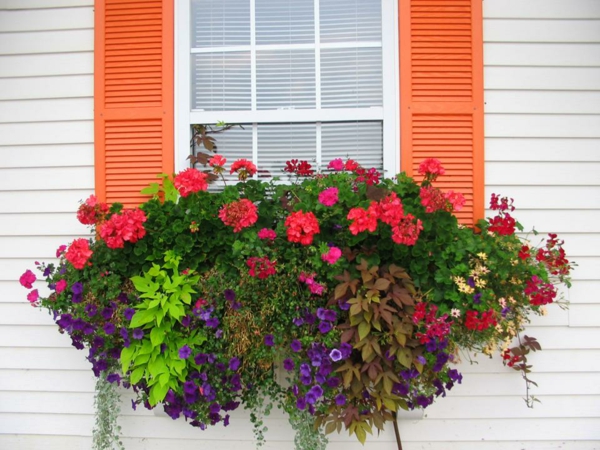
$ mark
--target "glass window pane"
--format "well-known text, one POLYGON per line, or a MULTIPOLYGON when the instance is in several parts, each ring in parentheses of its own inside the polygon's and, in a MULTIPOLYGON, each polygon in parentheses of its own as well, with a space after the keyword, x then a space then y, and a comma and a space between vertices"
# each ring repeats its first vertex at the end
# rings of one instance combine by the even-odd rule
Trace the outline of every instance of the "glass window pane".
POLYGON ((350 108, 382 106, 382 65, 381 48, 358 48, 346 49, 321 49, 321 74, 322 108, 350 108))
POLYGON ((251 82, 250 51, 247 52, 225 52, 196 54, 192 55, 192 109, 201 109, 208 111, 251 110, 251 82))
POLYGON ((191 7, 192 14, 191 21, 191 36, 192 48, 250 45, 250 0, 192 0, 191 7))
POLYGON ((320 0, 320 39, 322 43, 343 42, 372 41, 381 41, 381 0, 320 0))
POLYGON ((258 45, 265 44, 287 44, 314 43, 314 6, 312 1, 302 0, 256 0, 256 42, 258 45))
POLYGON ((258 124, 258 160, 257 165, 262 177, 272 177, 279 176, 284 180, 288 180, 288 174, 282 170, 286 167, 285 161, 293 159, 306 160, 316 169, 316 123, 298 123, 296 124, 258 124))
POLYGON ((315 55, 314 50, 258 50, 257 55, 257 109, 262 110, 268 109, 289 108, 303 109, 316 107, 315 79, 315 55))
POLYGON ((325 168, 331 160, 341 157, 344 161, 349 158, 353 159, 360 163, 366 169, 373 167, 381 171, 383 167, 383 131, 382 122, 339 122, 335 123, 322 123, 322 166, 325 168))

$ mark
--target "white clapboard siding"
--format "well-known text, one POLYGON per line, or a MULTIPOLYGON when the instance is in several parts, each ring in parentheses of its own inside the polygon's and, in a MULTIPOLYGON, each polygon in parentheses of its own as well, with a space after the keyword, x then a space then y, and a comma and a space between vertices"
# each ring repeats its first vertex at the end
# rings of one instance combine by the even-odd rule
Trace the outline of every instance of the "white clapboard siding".
POLYGON ((600 280, 596 279, 592 280, 574 280, 572 287, 568 291, 568 298, 572 304, 591 303, 600 303, 600 280))
POLYGON ((485 94, 486 113, 548 114, 600 114, 600 91, 585 91, 567 92, 559 90, 549 91, 501 90, 488 90, 485 94))
POLYGON ((509 185, 513 184, 545 186, 567 185, 578 186, 600 186, 600 162, 552 162, 540 161, 536 163, 532 161, 504 161, 500 162, 491 162, 486 165, 486 180, 488 185, 509 185))
POLYGON ((0 123, 12 123, 19 122, 23 123, 44 122, 55 122, 75 120, 79 121, 84 120, 93 120, 93 100, 90 98, 76 98, 72 99, 59 99, 25 100, 0 101, 0 123))
POLYGON ((0 258, 34 258, 45 261, 55 258, 55 250, 61 245, 71 241, 77 238, 85 237, 89 237, 89 234, 85 235, 63 236, 53 236, 36 237, 34 240, 29 237, 20 236, 16 237, 0 237, 0 258))
POLYGON ((21 123, 0 124, 0 146, 59 144, 79 144, 92 142, 93 136, 93 120, 80 120, 82 121, 21 123))
POLYGON ((84 29, 82 30, 61 30, 43 31, 32 33, 15 32, 11 33, 4 33, 3 37, 0 41, 0 55, 36 54, 50 52, 70 52, 93 51, 93 30, 84 29))
MULTIPOLYGON (((87 228, 74 219, 73 221, 73 212, 67 213, 47 213, 25 214, 3 214, 0 224, 0 235, 11 236, 34 236, 39 233, 41 227, 44 231, 44 235, 57 236, 69 236, 83 234, 87 233, 87 228)), ((1 273, 0 279, 4 279, 1 273)))
POLYGON ((594 91, 600 89, 600 68, 596 67, 538 67, 516 66, 488 66, 483 69, 486 90, 506 89, 523 90, 542 90, 551 91, 556 90, 585 91, 594 91))
POLYGON ((582 162, 600 162, 600 152, 597 151, 598 139, 594 138, 547 138, 541 137, 537 138, 507 137, 491 137, 487 136, 485 140, 486 162, 499 161, 525 161, 540 162, 545 161, 582 162))
POLYGON ((93 72, 93 56, 92 52, 76 52, 74 53, 39 54, 31 55, 16 55, 0 56, 0 78, 10 77, 55 76, 62 75, 89 74, 93 72))
POLYGON ((567 42, 572 43, 596 43, 600 42, 600 30, 597 20, 591 19, 586 20, 576 19, 571 20, 567 19, 563 20, 540 20, 536 21, 536 27, 532 27, 530 22, 517 19, 514 20, 506 19, 487 18, 484 22, 487 42, 538 43, 547 43, 554 42, 563 43, 567 42), (510 29, 510 33, 505 32, 507 28, 510 29))
POLYGON ((92 166, 94 161, 93 143, 76 143, 74 144, 61 142, 57 144, 42 143, 38 145, 32 145, 0 146, 0 160, 3 161, 2 168, 17 168, 58 167, 87 166, 92 166))
POLYGON ((557 114, 551 115, 517 114, 490 114, 485 115, 485 128, 486 136, 493 137, 519 137, 532 138, 545 137, 568 138, 600 138, 600 115, 577 115, 557 114))
MULTIPOLYGON (((84 166, 82 167, 65 167, 47 168, 43 167, 33 168, 20 168, 0 169, 0 190, 64 190, 74 186, 86 189, 93 189, 94 185, 94 172, 93 167, 84 166)), ((77 205, 73 205, 76 209, 77 205)))
POLYGON ((569 316, 570 322, 570 326, 575 327, 593 327, 595 328, 600 327, 600 299, 597 299, 598 303, 596 304, 574 304, 570 305, 569 316))
POLYGON ((2 79, 0 86, 0 100, 25 99, 67 98, 89 97, 93 90, 93 75, 88 74, 86 75, 66 75, 57 77, 49 76, 40 76, 25 78, 10 78, 2 79))
MULTIPOLYGON (((521 0, 493 0, 484 2, 484 17, 487 19, 491 18, 500 19, 530 19, 530 21, 525 20, 530 26, 534 26, 531 20, 537 21, 541 19, 560 19, 564 20, 573 19, 600 19, 600 3, 596 0, 573 0, 569 1, 559 0, 529 0, 525 2, 521 0)), ((511 34, 511 30, 505 30, 506 35, 511 34)), ((487 38, 487 33, 483 38, 487 38)))
MULTIPOLYGON (((600 448, 595 441, 564 441, 566 440, 535 442, 515 441, 493 442, 484 441, 476 442, 467 442, 456 439, 451 442, 431 442, 425 443, 403 440, 403 449, 408 450, 501 450, 514 449, 545 450, 562 448, 572 450, 596 450, 600 448)), ((17 435, 0 436, 0 445, 5 444, 6 448, 18 448, 22 450, 37 450, 42 447, 46 450, 63 450, 67 448, 74 450, 88 450, 91 446, 91 439, 87 437, 75 436, 32 436, 30 441, 24 441, 22 437, 17 435)), ((170 447, 174 442, 170 439, 123 438, 122 442, 127 450, 163 450, 170 447)), ((267 440, 262 450, 291 450, 295 448, 289 443, 267 440)), ((177 439, 177 446, 178 450, 195 450, 199 448, 197 439, 177 439)), ((236 442, 210 442, 210 450, 229 450, 241 448, 236 442)), ((372 439, 368 441, 368 450, 388 450, 393 447, 389 442, 373 441, 372 439)), ((348 447, 347 443, 341 442, 332 442, 328 445, 327 450, 348 450, 356 447, 348 447)))
POLYGON ((44 8, 45 10, 53 8, 77 7, 88 6, 93 6, 93 0, 53 0, 50 2, 47 0, 0 0, 0 9, 15 10, 44 8))
POLYGON ((0 4, 0 32, 23 32, 30 31, 36 33, 41 31, 54 30, 64 30, 93 29, 93 9, 77 7, 64 9, 28 9, 14 10, 2 9, 0 4))
POLYGON ((69 189, 71 190, 35 191, 25 191, 21 192, 19 198, 15 198, 14 192, 10 190, 6 191, 0 191, 0 201, 3 213, 36 213, 67 212, 72 214, 72 220, 76 220, 75 212, 81 202, 88 198, 93 192, 91 189, 69 189))
POLYGON ((600 209, 600 186, 540 186, 539 184, 527 186, 519 185, 511 185, 504 183, 504 177, 501 176, 496 179, 496 183, 491 182, 486 184, 486 199, 490 199, 492 193, 500 194, 515 199, 516 215, 518 218, 518 211, 522 209, 528 209, 532 210, 541 209, 557 209, 561 210, 578 209, 600 209))
POLYGON ((3 391, 32 392, 57 392, 94 393, 95 378, 91 370, 87 369, 78 370, 62 370, 62 369, 50 371, 34 370, 21 369, 4 369, 0 370, 0 384, 3 391))

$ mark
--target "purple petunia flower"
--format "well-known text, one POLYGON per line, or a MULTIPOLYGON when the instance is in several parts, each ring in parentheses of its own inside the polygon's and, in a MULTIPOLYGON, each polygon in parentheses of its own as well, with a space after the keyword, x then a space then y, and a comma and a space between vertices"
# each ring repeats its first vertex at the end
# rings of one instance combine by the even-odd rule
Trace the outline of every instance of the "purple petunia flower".
POLYGON ((224 292, 224 296, 226 300, 231 302, 235 301, 236 297, 235 291, 234 291, 231 289, 226 289, 224 292))
POLYGON ((481 303, 481 299, 482 295, 481 293, 478 293, 473 296, 473 303, 475 304, 479 304, 481 303))
POLYGON ((346 401, 346 397, 342 394, 338 394, 335 398, 335 401, 336 405, 341 406, 345 405, 346 401))
POLYGON ((82 302, 83 298, 82 294, 73 294, 72 298, 72 302, 76 304, 78 304, 82 302))
POLYGON ((326 381, 327 386, 331 388, 335 388, 339 386, 341 383, 341 381, 339 377, 334 377, 336 376, 332 377, 326 381))
POLYGON ((198 365, 206 364, 208 360, 208 355, 204 353, 200 353, 194 356, 194 362, 198 365))
POLYGON ((120 332, 121 337, 125 340, 129 338, 128 332, 126 328, 125 327, 121 327, 120 332))
POLYGON ((76 282, 71 286, 71 290, 73 294, 82 294, 83 290, 83 286, 81 282, 76 282))
POLYGON ((416 358, 417 360, 417 362, 423 365, 426 364, 426 359, 421 355, 420 355, 416 358))
POLYGON ((298 327, 303 325, 304 323, 304 319, 302 318, 294 318, 293 321, 294 325, 298 326, 298 327))
POLYGON ((323 313, 324 319, 322 320, 326 320, 331 322, 335 322, 337 319, 337 314, 335 311, 331 310, 325 310, 324 315, 323 313))
POLYGON ((341 360, 343 357, 341 352, 337 349, 333 349, 329 354, 329 358, 330 357, 332 361, 336 362, 341 360))
POLYGON ((299 410, 304 410, 306 407, 306 401, 304 397, 299 397, 296 402, 296 405, 299 410))
POLYGON ((214 317, 210 317, 207 321, 206 319, 206 326, 210 328, 216 328, 218 327, 220 322, 218 318, 214 317))
POLYGON ((299 340, 295 339, 291 342, 290 346, 292 350, 292 351, 297 352, 301 351, 302 347, 302 346, 299 340))
POLYGON ((196 392, 197 391, 197 387, 195 383, 192 381, 190 380, 183 383, 183 388, 184 392, 188 394, 192 394, 196 392))
POLYGON ((191 322, 191 317, 186 315, 181 320, 181 322, 182 326, 187 327, 185 328, 190 327, 189 326, 191 322))
POLYGON ((120 385, 121 378, 119 374, 115 373, 112 373, 107 376, 107 381, 110 383, 115 383, 118 385, 120 385))
POLYGON ((294 369, 295 365, 293 360, 289 358, 288 358, 283 361, 283 366, 286 371, 290 371, 294 369))
POLYGON ((340 346, 340 351, 342 354, 343 359, 345 359, 349 357, 351 355, 353 348, 349 343, 342 343, 340 346))
POLYGON ((144 332, 142 329, 138 328, 137 328, 133 330, 133 338, 139 340, 141 340, 144 336, 144 332))
POLYGON ((234 372, 238 370, 240 366, 241 363, 238 357, 232 357, 229 362, 229 370, 234 371, 234 372))
POLYGON ((104 319, 109 320, 112 316, 114 312, 112 308, 111 307, 107 307, 102 310, 101 314, 104 319))
POLYGON ((116 329, 114 324, 110 322, 107 322, 103 327, 104 332, 109 335, 112 335, 115 331, 116 329))
POLYGON ((90 318, 95 316, 97 313, 97 309, 96 305, 92 304, 87 304, 84 309, 85 309, 85 311, 90 318))
POLYGON ((127 295, 125 292, 121 292, 117 297, 117 299, 120 303, 127 304, 129 300, 127 295))
POLYGON ((338 306, 341 310, 345 311, 349 310, 351 305, 345 300, 340 299, 339 301, 338 299, 338 306))
POLYGON ((470 287, 474 288, 475 286, 475 282, 473 277, 469 277, 467 281, 467 283, 470 287))
POLYGON ((127 320, 131 320, 135 313, 136 312, 135 309, 131 308, 126 308, 124 311, 124 318, 127 320))
POLYGON ((332 328, 332 326, 330 322, 323 321, 319 323, 318 327, 319 331, 323 334, 327 334, 332 328))
POLYGON ((270 347, 274 346, 274 336, 271 334, 267 334, 264 338, 264 343, 265 345, 270 347))
POLYGON ((221 407, 220 404, 215 402, 216 403, 214 403, 210 405, 209 409, 212 414, 216 414, 220 412, 221 411, 221 407))
POLYGON ((222 329, 218 329, 215 333, 215 337, 219 339, 221 338, 223 334, 223 330, 222 329))
POLYGON ((190 357, 192 353, 192 350, 187 344, 185 345, 179 349, 178 354, 180 359, 186 359, 190 357))
POLYGON ((323 308, 318 308, 316 312, 316 316, 321 320, 325 320, 324 315, 324 314, 326 310, 323 308))

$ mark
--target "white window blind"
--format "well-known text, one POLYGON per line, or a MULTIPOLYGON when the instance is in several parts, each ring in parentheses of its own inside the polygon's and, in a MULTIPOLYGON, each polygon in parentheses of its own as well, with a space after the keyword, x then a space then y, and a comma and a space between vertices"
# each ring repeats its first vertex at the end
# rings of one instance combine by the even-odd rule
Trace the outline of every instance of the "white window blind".
POLYGON ((396 117, 386 117, 386 88, 383 53, 387 42, 394 41, 383 22, 387 0, 181 0, 188 2, 184 10, 189 16, 189 36, 182 41, 187 42, 188 78, 189 108, 185 114, 191 124, 213 124, 220 121, 244 125, 244 130, 231 129, 216 136, 218 151, 231 161, 242 155, 257 164, 261 175, 281 176, 287 159, 305 159, 315 166, 325 167, 331 159, 351 157, 366 167, 384 168, 384 134, 395 128, 384 126, 384 121, 393 121, 396 117))

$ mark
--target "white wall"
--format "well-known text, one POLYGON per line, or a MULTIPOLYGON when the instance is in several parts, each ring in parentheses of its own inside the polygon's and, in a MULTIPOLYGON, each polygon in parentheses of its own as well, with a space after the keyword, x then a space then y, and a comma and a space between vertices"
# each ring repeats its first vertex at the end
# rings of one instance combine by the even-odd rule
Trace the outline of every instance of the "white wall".
MULTIPOLYGON (((400 422, 405 450, 600 449, 600 268, 600 0, 485 0, 486 172, 487 194, 500 193, 516 197, 517 218, 543 232, 558 231, 565 238, 567 251, 578 263, 569 312, 552 306, 549 317, 535 320, 528 332, 539 339, 545 351, 532 356, 538 388, 533 393, 543 401, 531 411, 523 403, 524 386, 518 374, 504 368, 498 359, 461 367, 466 382, 427 411, 425 420, 400 422)), ((82 353, 73 349, 47 316, 26 304, 25 291, 14 280, 36 260, 51 260, 56 246, 86 232, 73 217, 79 200, 86 198, 93 190, 93 0, 0 0, 0 449, 89 449, 93 415, 93 378, 82 353)), ((204 432, 145 410, 132 411, 124 401, 122 423, 127 449, 171 449, 175 440, 179 448, 251 449, 252 432, 246 413, 236 414, 230 428, 204 432)), ((268 449, 292 449, 292 434, 284 418, 269 419, 268 449)), ((372 450, 393 448, 391 427, 385 435, 364 447, 372 450)), ((344 437, 332 436, 331 450, 363 448, 344 437)))

